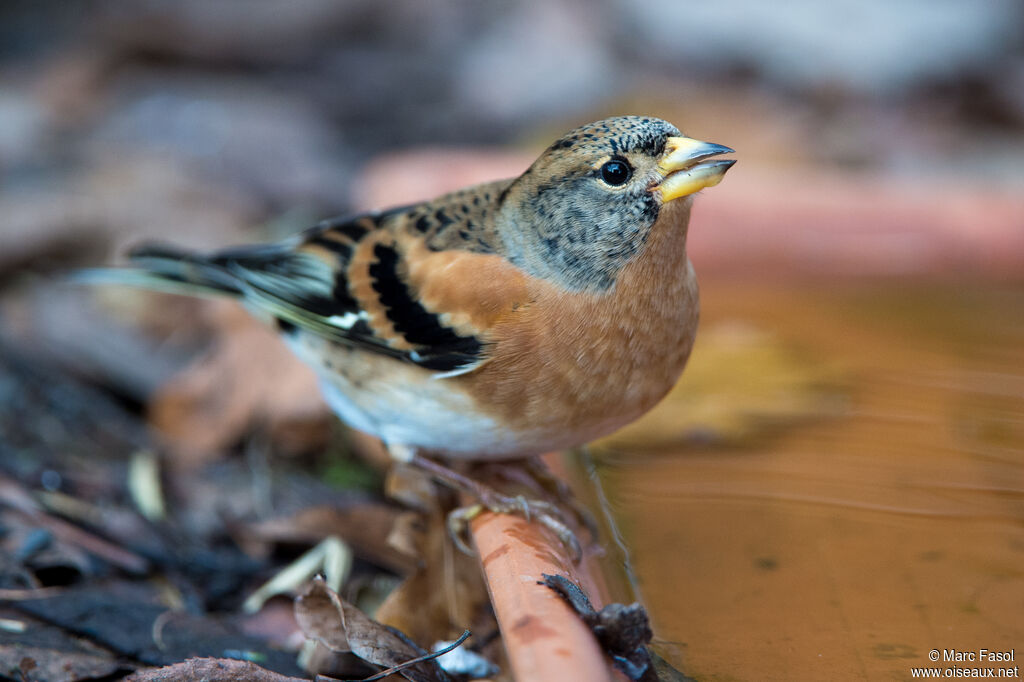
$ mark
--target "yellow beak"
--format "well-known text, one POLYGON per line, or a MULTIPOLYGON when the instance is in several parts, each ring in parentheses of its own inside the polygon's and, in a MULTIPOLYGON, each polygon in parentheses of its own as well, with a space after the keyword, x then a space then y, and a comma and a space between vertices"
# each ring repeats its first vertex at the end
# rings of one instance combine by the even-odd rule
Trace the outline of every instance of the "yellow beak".
POLYGON ((663 154, 658 166, 665 178, 655 189, 660 192, 663 203, 687 196, 705 188, 717 185, 736 161, 730 159, 701 162, 706 159, 722 154, 734 153, 733 149, 717 144, 704 142, 686 137, 669 137, 663 154))

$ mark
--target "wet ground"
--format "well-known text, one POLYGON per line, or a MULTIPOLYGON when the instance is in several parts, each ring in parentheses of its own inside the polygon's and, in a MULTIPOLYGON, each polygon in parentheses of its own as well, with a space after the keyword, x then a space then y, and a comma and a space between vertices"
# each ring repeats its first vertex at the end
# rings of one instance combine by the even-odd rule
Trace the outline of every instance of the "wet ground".
POLYGON ((660 638, 674 642, 683 671, 700 680, 909 679, 912 666, 928 666, 931 649, 1024 650, 1024 315, 1024 288, 1016 286, 893 282, 843 286, 730 284, 704 281, 702 332, 680 391, 702 392, 701 377, 738 336, 751 341, 721 371, 738 389, 691 399, 717 415, 719 431, 688 431, 682 415, 678 432, 667 431, 665 414, 646 433, 645 447, 629 451, 620 441, 599 467, 612 509, 623 530, 641 590, 660 638), (742 364, 743 355, 765 357, 765 347, 784 349, 788 370, 775 362, 742 364), (743 381, 760 400, 743 397, 743 381))

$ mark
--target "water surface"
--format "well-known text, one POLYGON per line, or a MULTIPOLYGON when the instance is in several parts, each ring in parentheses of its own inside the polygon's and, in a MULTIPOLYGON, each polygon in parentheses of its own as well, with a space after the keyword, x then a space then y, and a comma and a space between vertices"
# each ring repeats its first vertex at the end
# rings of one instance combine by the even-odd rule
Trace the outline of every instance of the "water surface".
POLYGON ((1024 287, 895 283, 837 287, 744 285, 704 282, 702 329, 693 357, 691 395, 674 396, 663 413, 633 433, 641 445, 632 448, 620 437, 598 466, 606 492, 629 547, 642 596, 649 607, 658 637, 679 643, 677 665, 698 680, 910 679, 911 666, 928 666, 930 649, 1016 649, 1016 659, 1024 658, 1024 287), (722 329, 745 329, 755 339, 748 363, 720 358, 707 364, 732 337, 722 329), (759 343, 785 349, 786 367, 766 358, 779 355, 755 350, 759 343), (716 425, 703 430, 686 412, 688 407, 716 425), (712 381, 717 371, 732 389, 716 391, 712 381), (789 384, 777 376, 801 374, 789 384))

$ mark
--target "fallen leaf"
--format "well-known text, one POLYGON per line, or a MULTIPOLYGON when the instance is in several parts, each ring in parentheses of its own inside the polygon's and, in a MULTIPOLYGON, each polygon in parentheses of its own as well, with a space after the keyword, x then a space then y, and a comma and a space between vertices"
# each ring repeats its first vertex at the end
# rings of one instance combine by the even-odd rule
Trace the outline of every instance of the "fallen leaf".
MULTIPOLYGON (((317 578, 312 581, 306 591, 295 601, 296 617, 306 635, 338 653, 351 652, 363 660, 385 668, 391 668, 423 656, 426 652, 416 647, 390 629, 370 618, 357 608, 346 602, 327 586, 324 580, 317 578)), ((424 661, 402 669, 400 674, 413 682, 440 682, 448 678, 432 661, 424 661)))
POLYGON ((599 611, 595 611, 589 598, 580 587, 564 576, 543 574, 543 580, 537 582, 548 587, 561 596, 593 632, 603 650, 612 660, 614 666, 631 680, 638 682, 654 682, 657 678, 647 646, 653 635, 646 610, 638 603, 627 605, 616 603, 607 604, 599 611))
POLYGON ((51 625, 24 616, 5 609, 3 613, 12 622, 22 622, 27 627, 18 633, 0 629, 0 676, 6 675, 29 682, 71 682, 104 678, 125 667, 113 653, 51 625))
POLYGON ((306 636, 323 644, 333 651, 340 653, 348 652, 352 650, 347 637, 344 609, 339 596, 329 588, 324 580, 316 577, 295 601, 295 609, 296 619, 306 636))
POLYGON ((177 453, 176 463, 200 464, 240 441, 254 427, 263 426, 276 444, 294 451, 325 448, 330 436, 331 414, 323 400, 313 371, 294 356, 271 328, 254 319, 233 301, 213 301, 206 310, 216 331, 213 346, 200 358, 158 391, 150 407, 150 421, 177 453))
POLYGON ((247 661, 231 659, 194 658, 162 668, 150 668, 137 671, 126 678, 124 682, 178 682, 182 680, 202 680, 206 682, 308 682, 305 678, 292 677, 273 672, 247 661))
POLYGON ((19 611, 33 615, 53 625, 88 638, 118 654, 151 665, 169 665, 190 657, 205 656, 224 656, 229 651, 253 655, 268 667, 286 673, 298 672, 293 653, 276 649, 262 640, 245 635, 228 619, 173 610, 162 604, 156 586, 134 582, 111 582, 100 584, 93 582, 87 586, 67 588, 59 593, 39 598, 24 598, 15 603, 19 611))
POLYGON ((442 512, 425 516, 426 528, 419 532, 423 560, 417 571, 410 575, 387 596, 375 614, 376 619, 407 634, 416 641, 432 641, 449 637, 467 627, 477 632, 494 631, 497 627, 490 610, 488 594, 481 575, 477 557, 465 555, 453 547, 442 512))

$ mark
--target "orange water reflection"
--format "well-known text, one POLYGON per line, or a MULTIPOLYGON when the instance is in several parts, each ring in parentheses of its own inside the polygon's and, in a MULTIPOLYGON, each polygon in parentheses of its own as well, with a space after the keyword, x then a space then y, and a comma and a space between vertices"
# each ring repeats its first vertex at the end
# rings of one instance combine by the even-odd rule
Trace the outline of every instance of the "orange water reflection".
POLYGON ((674 452, 635 452, 606 458, 598 467, 611 505, 629 545, 642 596, 649 607, 658 638, 679 643, 677 664, 698 680, 910 679, 911 666, 929 666, 930 649, 1015 649, 1017 660, 1024 658, 1024 288, 891 285, 837 289, 727 285, 705 282, 703 326, 738 321, 767 331, 799 351, 807 362, 842 367, 846 408, 838 415, 794 422, 730 447, 679 445, 674 452))

